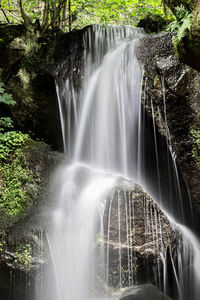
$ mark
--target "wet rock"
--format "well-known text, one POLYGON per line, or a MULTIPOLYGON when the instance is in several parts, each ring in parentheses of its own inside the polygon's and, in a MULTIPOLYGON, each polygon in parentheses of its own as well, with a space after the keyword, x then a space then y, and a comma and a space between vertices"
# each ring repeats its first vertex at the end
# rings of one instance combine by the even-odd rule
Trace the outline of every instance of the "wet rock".
POLYGON ((109 198, 106 206, 104 218, 105 250, 107 265, 107 280, 109 285, 114 287, 129 286, 139 283, 151 281, 158 285, 156 278, 162 277, 160 271, 164 267, 161 256, 166 257, 167 251, 173 252, 176 242, 177 233, 175 228, 171 225, 168 219, 158 206, 139 186, 135 185, 133 189, 120 188, 114 191, 109 198))
MULTIPOLYGON (((200 202, 199 204, 200 194, 199 184, 200 178, 200 173, 197 159, 194 157, 193 150, 195 146, 195 141, 192 135, 191 129, 199 119, 199 98, 200 76, 198 72, 183 64, 176 58, 174 49, 171 40, 171 34, 166 33, 152 36, 148 36, 141 39, 138 46, 137 53, 138 58, 144 66, 145 74, 145 103, 144 103, 147 114, 152 118, 152 103, 154 108, 156 125, 161 135, 165 136, 168 143, 175 158, 178 169, 179 176, 183 177, 182 186, 183 203, 187 202, 188 207, 184 209, 186 213, 190 210, 189 203, 191 199, 194 206, 193 212, 199 214, 200 210, 200 202), (191 195, 185 198, 188 189, 191 195)), ((185 219, 192 219, 191 216, 185 219)))
POLYGON ((159 290, 158 288, 151 284, 145 284, 141 285, 137 285, 130 289, 127 289, 119 299, 120 300, 170 300, 171 298, 166 295, 159 290))

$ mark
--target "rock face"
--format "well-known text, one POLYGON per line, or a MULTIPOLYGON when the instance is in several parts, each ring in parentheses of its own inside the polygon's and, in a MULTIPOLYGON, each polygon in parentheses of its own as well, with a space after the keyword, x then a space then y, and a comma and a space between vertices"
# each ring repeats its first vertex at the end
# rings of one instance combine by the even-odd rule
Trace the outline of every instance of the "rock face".
POLYGON ((142 285, 139 285, 125 291, 122 296, 119 300, 170 300, 171 298, 164 294, 156 287, 150 284, 146 284, 142 285))
MULTIPOLYGON (((198 164, 198 156, 195 156, 195 150, 198 146, 192 129, 197 127, 199 112, 199 99, 200 77, 199 73, 188 67, 180 63, 176 57, 174 52, 170 34, 159 34, 161 35, 149 36, 141 39, 138 46, 138 58, 144 66, 145 74, 145 95, 143 102, 147 113, 152 120, 152 106, 153 106, 155 122, 161 136, 165 136, 171 153, 170 156, 174 156, 180 177, 183 176, 183 183, 185 181, 187 188, 183 192, 183 202, 190 204, 188 199, 184 199, 184 194, 187 195, 187 189, 190 191, 191 198, 195 208, 193 210, 199 213, 200 205, 199 201, 200 195, 199 185, 200 175, 198 164)), ((190 210, 189 206, 185 210, 186 212, 190 210)))

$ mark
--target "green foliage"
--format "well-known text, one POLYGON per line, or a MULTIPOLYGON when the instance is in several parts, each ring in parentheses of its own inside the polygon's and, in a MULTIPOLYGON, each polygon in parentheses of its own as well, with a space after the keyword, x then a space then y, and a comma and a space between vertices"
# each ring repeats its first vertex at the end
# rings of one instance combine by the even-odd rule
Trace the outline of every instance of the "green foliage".
MULTIPOLYGON (((119 24, 132 25, 137 24, 140 19, 150 13, 164 16, 163 4, 161 0, 93 0, 71 0, 67 1, 61 0, 37 0, 39 1, 31 0, 25 0, 21 1, 22 5, 22 11, 20 8, 19 1, 15 0, 10 1, 2 0, 1 2, 1 6, 10 22, 23 22, 26 24, 34 24, 39 21, 42 32, 50 28, 60 27, 65 30, 77 29, 94 23, 107 24, 119 24)), ((5 22, 5 16, 2 15, 2 18, 5 22)))
POLYGON ((31 269, 32 261, 32 249, 30 244, 25 244, 27 245, 21 245, 17 247, 17 250, 15 256, 15 261, 17 265, 18 265, 21 270, 28 271, 31 269))
POLYGON ((80 28, 81 26, 85 26, 89 24, 96 23, 104 24, 127 25, 133 25, 137 24, 139 20, 145 16, 150 13, 155 13, 160 15, 164 15, 162 3, 160 0, 153 0, 155 1, 149 0, 145 1, 139 0, 121 0, 117 1, 115 0, 111 0, 99 1, 89 0, 84 6, 84 1, 74 1, 73 10, 73 15, 78 11, 81 17, 74 21, 73 27, 80 28), (81 23, 79 22, 81 18, 81 23))
POLYGON ((40 181, 39 174, 31 169, 28 160, 28 154, 30 150, 34 147, 35 143, 28 136, 18 132, 12 132, 5 133, 12 133, 13 137, 6 139, 6 147, 10 149, 0 160, 0 184, 1 188, 0 201, 0 229, 11 226, 20 218, 24 216, 37 198, 40 190, 40 181))
POLYGON ((13 99, 11 94, 7 93, 6 92, 4 83, 1 80, 0 82, 0 103, 3 103, 9 105, 15 105, 16 103, 13 99))
POLYGON ((0 120, 0 131, 4 131, 6 129, 4 128, 9 129, 10 129, 14 127, 13 122, 10 117, 1 117, 0 120))
MULTIPOLYGON (((34 142, 30 139, 29 135, 23 133, 19 131, 5 131, 13 128, 13 121, 8 117, 1 117, 0 120, 0 186, 1 190, 0 195, 0 231, 11 226, 21 217, 27 213, 27 209, 30 208, 39 190, 39 181, 38 174, 33 172, 30 168, 27 159, 27 152, 30 147, 27 143, 33 143, 30 145, 35 146, 34 142)), ((1 103, 14 105, 15 103, 11 96, 5 92, 4 84, 0 81, 0 95, 1 103)))
POLYGON ((29 136, 20 132, 14 131, 9 131, 4 133, 0 132, 0 162, 1 160, 5 160, 7 159, 9 154, 13 152, 16 148, 22 145, 25 141, 29 139, 29 136))
POLYGON ((176 13, 177 19, 169 24, 167 28, 169 30, 172 32, 176 32, 176 34, 177 35, 173 36, 173 43, 175 47, 177 46, 180 41, 185 35, 186 31, 191 29, 190 28, 192 23, 192 18, 193 18, 192 14, 188 12, 186 8, 182 5, 176 8, 176 13))

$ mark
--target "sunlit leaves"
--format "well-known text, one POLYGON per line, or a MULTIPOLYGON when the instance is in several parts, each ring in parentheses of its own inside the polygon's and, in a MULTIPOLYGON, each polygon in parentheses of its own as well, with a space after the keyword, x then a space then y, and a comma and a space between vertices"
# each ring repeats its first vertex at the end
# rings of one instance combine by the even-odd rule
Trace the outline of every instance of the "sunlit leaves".
MULTIPOLYGON (((22 2, 24 11, 29 17, 33 24, 38 19, 42 25, 45 18, 51 26, 60 26, 64 29, 67 29, 69 17, 69 15, 72 16, 72 28, 79 28, 93 23, 112 24, 119 24, 134 25, 144 16, 149 13, 153 13, 163 15, 163 8, 161 0, 117 0, 70 0, 70 11, 68 11, 68 1, 58 0, 23 0, 22 2), (55 18, 56 12, 59 7, 59 14, 56 18, 56 22, 52 23, 52 19, 55 18)), ((2 6, 11 19, 13 14, 22 21, 17 0, 2 0, 2 6)))

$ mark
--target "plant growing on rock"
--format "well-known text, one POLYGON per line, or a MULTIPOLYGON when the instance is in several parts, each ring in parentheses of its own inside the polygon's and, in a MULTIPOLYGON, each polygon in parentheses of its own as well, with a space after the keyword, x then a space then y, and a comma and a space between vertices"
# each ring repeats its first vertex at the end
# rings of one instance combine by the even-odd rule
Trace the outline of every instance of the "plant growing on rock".
POLYGON ((175 47, 176 47, 181 40, 185 35, 186 31, 191 29, 190 28, 192 23, 193 15, 182 5, 175 8, 176 12, 177 19, 169 24, 167 28, 169 30, 172 32, 176 32, 176 35, 173 36, 172 40, 175 47))
POLYGON ((27 245, 22 245, 18 246, 15 256, 15 261, 17 265, 18 265, 21 270, 28 271, 31 269, 32 261, 32 249, 30 244, 25 244, 27 245))
MULTIPOLYGON (((13 130, 14 125, 12 121, 9 117, 1 117, 0 120, 0 185, 1 189, 0 196, 0 231, 13 225, 18 219, 26 214, 27 209, 31 207, 34 200, 37 196, 39 189, 39 184, 40 180, 38 174, 33 172, 28 163, 28 151, 35 147, 35 142, 31 140, 28 134, 13 130)), ((6 92, 4 84, 0 81, 0 103, 8 105, 14 105, 15 103, 11 95, 6 92)))

